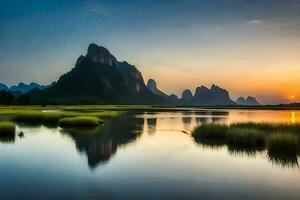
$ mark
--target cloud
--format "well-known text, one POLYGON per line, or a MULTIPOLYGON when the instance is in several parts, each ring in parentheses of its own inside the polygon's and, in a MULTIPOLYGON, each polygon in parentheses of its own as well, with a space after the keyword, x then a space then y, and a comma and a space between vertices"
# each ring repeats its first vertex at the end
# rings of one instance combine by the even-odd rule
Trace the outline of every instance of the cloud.
POLYGON ((89 13, 90 12, 101 15, 109 16, 110 14, 109 10, 107 9, 108 8, 100 4, 94 3, 89 3, 87 4, 86 5, 86 9, 89 13))
POLYGON ((263 20, 258 19, 254 19, 246 22, 248 23, 246 24, 262 24, 263 22, 263 20))

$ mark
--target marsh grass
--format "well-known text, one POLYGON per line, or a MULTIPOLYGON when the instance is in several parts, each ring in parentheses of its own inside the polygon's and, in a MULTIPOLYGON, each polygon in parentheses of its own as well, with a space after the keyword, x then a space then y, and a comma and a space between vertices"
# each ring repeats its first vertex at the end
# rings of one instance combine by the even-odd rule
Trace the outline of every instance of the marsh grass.
POLYGON ((96 113, 96 117, 104 119, 102 118, 115 118, 121 116, 119 115, 126 113, 123 111, 104 111, 96 113))
POLYGON ((122 111, 87 111, 83 109, 78 109, 75 111, 66 111, 48 112, 44 112, 41 110, 27 108, 21 109, 17 109, 11 108, 13 109, 7 109, 0 111, 1 116, 2 116, 6 119, 7 119, 20 123, 31 125, 45 125, 53 127, 58 125, 60 119, 70 117, 95 117, 103 119, 110 118, 116 118, 126 112, 122 111))
POLYGON ((15 117, 15 121, 25 123, 34 124, 38 124, 57 123, 62 116, 61 114, 57 113, 47 113, 36 111, 25 111, 27 112, 22 112, 16 113, 15 117))
POLYGON ((266 132, 279 132, 277 131, 288 132, 299 133, 300 135, 300 123, 276 123, 262 122, 256 123, 258 122, 242 122, 240 123, 234 123, 229 126, 232 128, 250 128, 260 130, 266 132))
POLYGON ((194 138, 194 139, 198 141, 205 140, 208 142, 211 141, 218 141, 221 143, 226 140, 226 133, 228 129, 228 126, 220 124, 204 124, 196 128, 192 131, 192 135, 194 138))
POLYGON ((251 149, 260 148, 260 149, 264 147, 265 143, 265 133, 262 131, 252 128, 234 128, 236 127, 228 129, 228 130, 226 134, 226 140, 228 145, 237 146, 243 148, 249 148, 251 149))
POLYGON ((66 134, 70 136, 82 139, 86 139, 93 138, 99 134, 103 133, 103 127, 101 126, 83 127, 71 127, 67 126, 69 127, 64 127, 61 131, 61 133, 66 134))
POLYGON ((71 117, 63 118, 59 120, 59 126, 64 127, 92 127, 99 126, 103 121, 96 117, 86 116, 81 116, 79 117, 71 117))
POLYGON ((223 125, 223 126, 214 124, 208 125, 203 125, 194 129, 192 135, 197 143, 198 143, 205 147, 210 145, 219 144, 221 138, 227 146, 228 152, 232 155, 240 155, 255 156, 257 152, 267 149, 267 154, 270 161, 277 164, 287 167, 298 166, 297 156, 300 152, 300 133, 299 124, 277 123, 254 123, 237 123, 229 125, 223 125), (219 130, 221 129, 226 130, 225 134, 219 130))
POLYGON ((5 122, 0 122, 0 137, 15 135, 15 133, 16 125, 12 122, 7 122, 3 121, 5 122))

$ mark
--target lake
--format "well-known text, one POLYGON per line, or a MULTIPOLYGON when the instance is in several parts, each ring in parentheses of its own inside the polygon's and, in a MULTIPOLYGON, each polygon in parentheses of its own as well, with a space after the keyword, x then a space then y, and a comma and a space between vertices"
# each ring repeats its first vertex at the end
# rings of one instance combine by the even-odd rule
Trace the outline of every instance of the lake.
POLYGON ((126 199, 268 199, 300 199, 300 172, 298 164, 286 165, 271 161, 264 150, 253 154, 232 151, 225 146, 213 147, 202 145, 195 142, 190 133, 196 126, 206 123, 227 123, 252 121, 259 122, 300 122, 300 111, 239 110, 186 109, 182 110, 166 111, 143 111, 128 114, 113 120, 106 120, 102 127, 90 129, 63 129, 54 127, 18 125, 18 130, 24 132, 25 137, 17 137, 13 140, 7 141, 0 141, 0 199, 126 199))

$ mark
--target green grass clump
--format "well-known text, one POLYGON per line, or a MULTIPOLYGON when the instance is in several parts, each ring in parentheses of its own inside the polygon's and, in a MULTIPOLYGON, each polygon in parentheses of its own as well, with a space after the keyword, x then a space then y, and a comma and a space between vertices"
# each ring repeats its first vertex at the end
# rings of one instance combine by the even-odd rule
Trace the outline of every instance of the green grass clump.
POLYGON ((226 138, 227 144, 240 147, 251 148, 260 148, 264 147, 265 143, 265 136, 264 132, 261 131, 256 129, 246 128, 231 128, 227 130, 226 138))
POLYGON ((227 125, 217 124, 204 124, 196 128, 192 131, 192 135, 194 138, 194 139, 198 141, 203 140, 214 140, 225 141, 226 139, 226 134, 228 127, 227 125))
POLYGON ((22 112, 17 112, 15 115, 15 121, 19 122, 28 123, 42 123, 44 117, 42 112, 34 111, 26 111, 22 112))
POLYGON ((44 113, 43 118, 43 124, 57 124, 59 120, 63 117, 63 114, 54 112, 52 113, 44 113))
POLYGON ((88 127, 99 126, 103 121, 96 117, 86 116, 81 116, 79 117, 71 117, 63 118, 59 120, 59 126, 64 127, 88 127))
POLYGON ((14 135, 15 133, 16 125, 12 122, 0 122, 0 138, 1 136, 14 135))

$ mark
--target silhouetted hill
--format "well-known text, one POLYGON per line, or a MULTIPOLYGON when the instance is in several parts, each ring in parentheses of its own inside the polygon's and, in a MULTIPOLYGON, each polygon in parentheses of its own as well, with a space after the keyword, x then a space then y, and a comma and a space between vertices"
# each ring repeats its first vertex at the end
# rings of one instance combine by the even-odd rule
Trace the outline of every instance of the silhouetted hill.
POLYGON ((40 85, 36 83, 32 82, 30 84, 26 84, 22 82, 17 85, 11 86, 9 89, 10 92, 19 92, 23 94, 29 92, 30 90, 37 89, 43 90, 44 89, 48 87, 46 86, 40 85))
POLYGON ((147 83, 147 88, 153 93, 158 96, 162 97, 165 101, 165 102, 173 104, 177 104, 178 102, 178 97, 174 94, 168 95, 163 92, 162 91, 158 89, 156 81, 153 79, 149 79, 147 83))
POLYGON ((0 105, 26 105, 30 104, 30 97, 26 95, 24 95, 19 92, 13 92, 2 90, 0 90, 0 105))
POLYGON ((182 94, 182 100, 186 101, 190 101, 193 97, 193 96, 192 92, 188 89, 187 89, 183 91, 182 94))
POLYGON ((168 95, 161 91, 157 88, 157 84, 155 80, 153 79, 149 79, 147 83, 147 86, 150 91, 155 94, 162 97, 168 97, 168 95))
POLYGON ((5 84, 1 83, 0 84, 0 91, 7 91, 8 89, 8 88, 5 84))
POLYGON ((197 105, 232 105, 237 104, 233 101, 232 101, 227 90, 224 89, 219 87, 219 86, 213 84, 210 89, 204 86, 198 87, 196 89, 195 93, 193 97, 189 102, 192 104, 197 105))
POLYGON ((146 86, 141 73, 134 66, 129 64, 126 62, 118 62, 117 60, 106 48, 98 46, 95 44, 90 44, 88 48, 86 56, 80 56, 77 60, 75 67, 69 72, 61 76, 58 81, 48 88, 44 90, 39 90, 31 91, 29 94, 35 102, 55 102, 63 104, 123 104, 152 103, 158 103, 162 101, 160 97, 152 93, 146 86))
POLYGON ((236 102, 238 103, 236 104, 243 105, 260 105, 260 104, 256 99, 255 97, 249 96, 247 98, 241 97, 238 98, 236 102))

